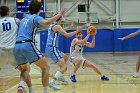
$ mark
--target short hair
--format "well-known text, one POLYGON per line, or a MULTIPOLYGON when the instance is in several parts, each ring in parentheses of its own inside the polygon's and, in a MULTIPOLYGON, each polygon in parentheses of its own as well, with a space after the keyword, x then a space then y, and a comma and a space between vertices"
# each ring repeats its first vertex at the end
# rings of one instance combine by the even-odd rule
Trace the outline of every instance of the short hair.
POLYGON ((8 6, 0 6, 0 13, 1 17, 7 16, 9 14, 9 10, 8 6))
POLYGON ((75 35, 82 34, 83 34, 82 30, 78 31, 79 32, 75 35))
POLYGON ((37 0, 32 0, 29 5, 29 10, 30 14, 37 14, 40 10, 42 5, 41 2, 40 2, 37 0))
MULTIPOLYGON (((60 17, 55 21, 57 22, 61 20, 62 18, 62 16, 60 17)), ((54 16, 55 16, 59 13, 55 13, 54 16)))

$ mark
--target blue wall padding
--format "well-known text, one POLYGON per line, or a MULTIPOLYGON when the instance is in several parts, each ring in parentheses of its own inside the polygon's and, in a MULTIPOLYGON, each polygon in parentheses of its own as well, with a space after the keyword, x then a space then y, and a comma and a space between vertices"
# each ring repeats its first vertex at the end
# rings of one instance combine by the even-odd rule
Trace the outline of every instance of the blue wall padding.
POLYGON ((139 35, 135 37, 128 39, 127 39, 123 41, 117 40, 118 37, 122 37, 134 32, 138 30, 139 29, 133 28, 130 28, 126 29, 115 29, 114 34, 114 38, 115 42, 114 47, 115 45, 114 51, 118 51, 116 52, 121 51, 119 52, 123 51, 121 52, 126 51, 140 51, 140 42, 139 44, 140 40, 140 36, 139 35))
MULTIPOLYGON (((129 34, 138 30, 138 28, 127 28, 125 29, 116 29, 112 30, 102 29, 98 29, 97 32, 95 44, 95 47, 93 48, 86 47, 84 48, 84 52, 116 52, 133 51, 140 51, 140 37, 139 35, 133 38, 122 41, 117 39, 117 38, 125 36, 129 34)), ((69 53, 70 45, 73 38, 75 38, 75 36, 73 36, 69 38, 65 38, 64 36, 60 35, 59 44, 59 49, 65 53, 69 53)), ((44 54, 45 50, 47 37, 47 31, 42 31, 40 34, 40 46, 41 52, 43 52, 44 54)), ((85 28, 83 31, 84 35, 83 37, 85 37, 87 32, 86 32, 85 28)), ((88 41, 91 42, 92 38, 90 37, 88 41)), ((71 30, 69 32, 73 31, 75 30, 71 30)))

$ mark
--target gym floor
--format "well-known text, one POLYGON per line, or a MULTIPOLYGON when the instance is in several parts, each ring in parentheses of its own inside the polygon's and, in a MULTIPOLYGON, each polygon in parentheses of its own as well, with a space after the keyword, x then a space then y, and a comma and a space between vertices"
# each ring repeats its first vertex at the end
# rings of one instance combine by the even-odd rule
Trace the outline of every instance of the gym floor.
MULTIPOLYGON (((69 77, 73 70, 73 66, 69 64, 68 65, 68 70, 64 75, 67 80, 68 80, 68 84, 67 85, 63 84, 59 81, 56 83, 60 86, 61 90, 55 91, 49 88, 48 89, 50 93, 113 93, 122 93, 120 92, 127 93, 139 93, 140 85, 140 78, 132 78, 132 75, 135 71, 135 67, 137 60, 138 54, 137 52, 135 53, 84 53, 84 57, 88 60, 89 60, 101 70, 101 72, 108 76, 110 79, 110 81, 102 81, 100 80, 100 76, 90 69, 86 68, 84 69, 80 68, 76 75, 77 77, 78 82, 76 83, 72 83, 69 78, 69 77)), ((16 93, 17 89, 17 85, 19 81, 19 72, 9 65, 7 65, 1 69, 0 72, 0 93, 16 93)), ((37 67, 33 64, 31 67, 31 72, 33 87, 36 93, 42 93, 42 89, 41 80, 40 73, 41 75, 39 68, 37 67)), ((49 62, 50 66, 50 71, 51 75, 50 76, 50 81, 52 78, 52 74, 54 74, 57 70, 58 69, 57 65, 53 64, 53 63, 48 57, 47 60, 49 62)), ((28 89, 26 87, 27 93, 28 93, 28 89)))

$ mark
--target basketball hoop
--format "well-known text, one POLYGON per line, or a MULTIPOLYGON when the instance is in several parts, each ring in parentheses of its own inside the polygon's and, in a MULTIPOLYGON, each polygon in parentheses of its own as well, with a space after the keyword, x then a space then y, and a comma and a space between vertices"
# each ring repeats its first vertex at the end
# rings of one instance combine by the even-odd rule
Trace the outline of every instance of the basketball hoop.
POLYGON ((90 18, 87 18, 86 21, 86 25, 89 26, 91 25, 91 21, 90 18))

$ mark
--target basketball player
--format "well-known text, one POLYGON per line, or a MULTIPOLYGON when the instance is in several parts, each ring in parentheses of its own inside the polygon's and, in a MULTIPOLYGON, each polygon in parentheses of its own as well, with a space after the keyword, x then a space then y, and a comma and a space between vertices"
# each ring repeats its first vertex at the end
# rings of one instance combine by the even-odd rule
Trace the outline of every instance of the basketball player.
POLYGON ((57 20, 56 21, 56 22, 51 24, 48 29, 48 36, 46 48, 46 52, 49 57, 60 67, 60 71, 59 69, 55 74, 54 78, 49 83, 49 87, 55 90, 59 90, 60 89, 55 83, 56 80, 60 80, 64 82, 67 82, 63 76, 63 75, 66 71, 67 69, 67 65, 66 63, 68 59, 67 55, 62 52, 58 49, 59 45, 58 47, 59 40, 58 42, 59 38, 60 33, 61 34, 66 37, 70 37, 76 34, 81 28, 80 26, 76 28, 78 29, 77 30, 73 32, 67 33, 61 26, 61 17, 57 20))
MULTIPOLYGON (((47 86, 48 86, 49 76, 49 67, 47 63, 45 58, 40 52, 35 45, 35 35, 37 30, 36 28, 40 26, 44 26, 45 27, 49 25, 53 22, 57 20, 59 17, 63 16, 64 13, 66 9, 65 8, 60 11, 57 15, 47 20, 43 19, 40 15, 39 17, 41 6, 42 6, 41 2, 38 2, 38 0, 32 0, 29 5, 29 15, 26 15, 26 17, 22 19, 19 27, 19 31, 17 37, 15 46, 14 50, 14 54, 16 58, 17 62, 17 68, 20 70, 22 78, 26 83, 29 89, 29 93, 34 93, 33 88, 32 90, 32 85, 29 73, 30 69, 30 68, 29 64, 33 63, 37 65, 42 71, 42 77, 43 93, 48 93, 47 86)), ((21 87, 18 89, 18 93, 23 93, 24 85, 21 84, 19 87, 21 87)))
POLYGON ((0 6, 0 16, 1 14, 0 23, 0 68, 6 64, 8 63, 14 66, 15 67, 16 67, 16 63, 15 58, 13 54, 13 49, 15 45, 16 39, 18 28, 18 26, 20 22, 20 20, 16 18, 10 17, 9 16, 9 12, 10 14, 9 8, 6 6, 0 6))
POLYGON ((82 65, 83 70, 85 67, 90 68, 100 75, 101 76, 101 80, 107 81, 110 79, 107 77, 99 71, 99 69, 88 60, 84 59, 82 55, 83 50, 84 46, 86 46, 92 48, 95 46, 95 36, 92 35, 92 40, 91 44, 90 42, 87 42, 87 41, 90 36, 91 35, 87 33, 87 36, 83 39, 82 40, 83 35, 82 31, 80 31, 76 34, 76 38, 73 39, 71 43, 70 52, 70 63, 71 61, 74 65, 74 72, 70 77, 71 81, 73 82, 77 82, 76 77, 76 75, 75 77, 77 71, 80 67, 82 65))
MULTIPOLYGON (((139 76, 140 63, 140 55, 139 55, 136 66, 136 71, 133 75, 134 78, 138 78, 139 76)), ((134 37, 140 34, 140 28, 139 30, 128 35, 121 38, 117 38, 120 40, 124 40, 129 38, 134 37)))

